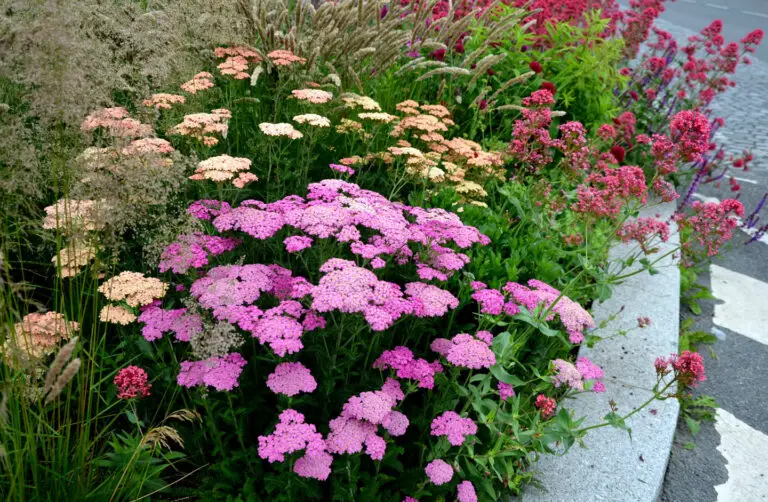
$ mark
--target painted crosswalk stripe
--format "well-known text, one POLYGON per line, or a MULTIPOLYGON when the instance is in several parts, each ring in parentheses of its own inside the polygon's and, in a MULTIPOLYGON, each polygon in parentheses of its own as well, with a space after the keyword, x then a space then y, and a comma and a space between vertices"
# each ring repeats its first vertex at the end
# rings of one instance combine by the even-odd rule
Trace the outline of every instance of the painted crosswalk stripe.
POLYGON ((715 486, 718 502, 768 501, 768 464, 764 461, 765 453, 768 449, 768 435, 761 433, 740 420, 726 410, 720 408, 715 426, 721 438, 717 449, 726 460, 726 466, 728 473, 728 479, 725 483, 715 486))
POLYGON ((750 338, 768 346, 768 311, 764 303, 768 297, 768 283, 767 283, 714 264, 710 266, 712 294, 721 302, 715 304, 713 322, 717 325, 750 338))

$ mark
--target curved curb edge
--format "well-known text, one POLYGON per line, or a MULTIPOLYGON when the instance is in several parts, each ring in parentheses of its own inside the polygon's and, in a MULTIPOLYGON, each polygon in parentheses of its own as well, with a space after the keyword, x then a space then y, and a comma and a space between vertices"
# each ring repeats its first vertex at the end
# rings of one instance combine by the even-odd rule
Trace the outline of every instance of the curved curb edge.
MULTIPOLYGON (((527 501, 611 501, 654 502, 660 496, 678 417, 679 405, 676 399, 655 402, 626 421, 632 431, 631 440, 626 431, 608 427, 590 431, 585 438, 586 449, 576 445, 564 456, 546 455, 534 466, 536 478, 545 490, 529 487, 520 499, 527 501)), ((657 356, 678 352, 680 279, 677 262, 670 256, 657 265, 659 274, 642 273, 629 278, 615 289, 610 299, 594 307, 592 312, 597 324, 624 309, 605 329, 606 336, 637 326, 637 318, 648 316, 653 320, 649 327, 633 331, 627 335, 600 341, 591 349, 582 345, 578 355, 588 357, 604 369, 607 392, 602 394, 586 393, 579 395, 567 406, 574 410, 576 418, 587 416, 584 426, 596 423, 609 411, 609 400, 615 400, 622 416, 639 406, 651 396, 650 391, 656 380, 653 364, 657 356)), ((673 202, 642 210, 640 216, 657 216, 667 219, 676 208, 673 202)), ((675 231, 667 243, 659 248, 662 254, 678 246, 679 236, 675 231)), ((628 246, 620 245, 611 250, 611 259, 619 258, 630 250, 628 246)))

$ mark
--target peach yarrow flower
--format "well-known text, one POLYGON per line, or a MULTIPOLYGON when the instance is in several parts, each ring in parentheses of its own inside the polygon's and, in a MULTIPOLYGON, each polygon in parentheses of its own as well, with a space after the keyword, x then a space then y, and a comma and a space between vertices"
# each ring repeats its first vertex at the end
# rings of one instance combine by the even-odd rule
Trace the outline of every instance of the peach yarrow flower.
POLYGON ((315 104, 321 104, 326 103, 333 99, 333 93, 319 89, 298 89, 296 90, 292 90, 292 95, 297 99, 309 102, 315 104))
POLYGON ((146 277, 141 273, 125 271, 111 278, 104 282, 98 289, 107 299, 114 301, 125 301, 129 306, 136 307, 147 305, 151 303, 156 299, 163 298, 169 286, 156 278, 146 277))
POLYGON ((292 139, 299 139, 303 137, 303 134, 295 129, 290 123, 269 123, 265 122, 258 125, 260 129, 264 134, 271 136, 283 136, 292 139))
POLYGON ((232 179, 236 174, 242 171, 248 171, 251 166, 251 160, 246 158, 241 158, 233 157, 226 154, 210 158, 200 162, 193 175, 188 178, 192 180, 201 180, 208 179, 218 182, 232 179))
POLYGON ((109 304, 102 308, 99 315, 99 319, 103 322, 124 325, 130 324, 136 320, 136 315, 124 306, 109 304))
POLYGON ((379 122, 389 123, 397 119, 397 117, 393 115, 387 113, 381 112, 367 112, 358 114, 359 119, 365 119, 374 121, 379 122))
POLYGON ((165 93, 157 93, 152 95, 150 99, 144 99, 143 104, 148 107, 153 107, 156 109, 170 109, 173 104, 183 104, 186 102, 186 98, 180 95, 165 93))
POLYGON ((201 72, 197 74, 190 80, 181 85, 181 89, 191 94, 195 94, 200 91, 213 87, 214 85, 213 81, 214 77, 211 73, 205 72, 201 72))
POLYGON ((307 60, 294 54, 294 53, 288 50, 275 50, 267 54, 267 55, 275 66, 290 66, 294 63, 298 63, 301 64, 306 63, 307 60))
POLYGON ((294 121, 300 124, 307 124, 318 127, 330 127, 330 120, 326 117, 320 115, 314 114, 304 114, 292 117, 294 121))

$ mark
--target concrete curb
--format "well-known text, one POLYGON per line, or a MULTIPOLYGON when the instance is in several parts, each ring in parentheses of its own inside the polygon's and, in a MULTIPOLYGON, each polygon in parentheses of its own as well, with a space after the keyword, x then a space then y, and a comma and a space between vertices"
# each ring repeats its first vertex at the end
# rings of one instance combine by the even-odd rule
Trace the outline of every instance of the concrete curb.
MULTIPOLYGON (((530 486, 521 498, 526 501, 612 501, 653 502, 660 496, 680 408, 676 399, 655 402, 626 421, 632 432, 631 440, 626 432, 610 427, 590 431, 584 440, 588 448, 573 447, 565 456, 544 455, 534 467, 536 476, 547 492, 530 486)), ((606 336, 637 325, 637 316, 649 316, 653 321, 649 327, 597 343, 593 349, 582 347, 579 352, 603 368, 607 392, 602 394, 588 393, 581 394, 566 406, 574 410, 576 418, 586 416, 585 426, 600 422, 600 418, 609 412, 608 400, 614 399, 622 415, 638 407, 649 398, 656 379, 653 364, 658 355, 666 356, 678 350, 680 277, 676 263, 671 255, 658 265, 659 274, 640 273, 615 288, 612 298, 592 309, 597 324, 608 319, 623 307, 623 312, 603 331, 606 336)), ((674 202, 642 210, 640 215, 646 217, 658 214, 665 219, 674 212, 674 202)), ((679 239, 676 232, 660 250, 662 254, 678 246, 679 239)), ((629 246, 619 245, 611 251, 612 260, 620 258, 629 252, 629 246)))

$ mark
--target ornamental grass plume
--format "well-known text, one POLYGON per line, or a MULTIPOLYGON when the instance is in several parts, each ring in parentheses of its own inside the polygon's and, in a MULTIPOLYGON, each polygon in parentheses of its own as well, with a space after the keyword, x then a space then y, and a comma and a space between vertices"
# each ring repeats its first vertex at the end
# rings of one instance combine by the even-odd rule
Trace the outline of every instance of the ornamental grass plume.
POLYGON ((107 299, 114 301, 125 301, 130 307, 136 307, 148 305, 158 298, 163 298, 169 286, 156 278, 146 277, 141 273, 125 271, 104 282, 98 289, 107 299))
POLYGON ((60 374, 51 387, 50 391, 46 397, 45 404, 48 404, 58 397, 66 386, 72 380, 79 370, 81 366, 81 360, 78 358, 70 361, 60 374))
POLYGON ((79 336, 74 336, 67 344, 60 349, 49 368, 44 381, 42 389, 42 395, 46 395, 53 387, 63 368, 70 360, 79 339, 79 336))

